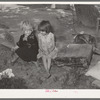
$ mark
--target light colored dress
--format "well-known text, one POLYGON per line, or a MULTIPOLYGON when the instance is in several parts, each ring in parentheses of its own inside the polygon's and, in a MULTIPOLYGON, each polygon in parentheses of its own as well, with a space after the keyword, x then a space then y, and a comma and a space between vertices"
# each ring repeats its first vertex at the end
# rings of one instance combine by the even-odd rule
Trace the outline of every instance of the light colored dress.
MULTIPOLYGON (((50 33, 46 35, 42 35, 41 33, 38 34, 39 42, 43 42, 41 43, 42 45, 42 47, 45 52, 47 52, 49 48, 50 49, 52 46, 54 41, 52 41, 54 37, 54 34, 50 32, 50 33)), ((43 56, 46 56, 52 58, 53 60, 56 56, 57 57, 58 48, 57 50, 56 46, 54 49, 50 54, 46 55, 39 49, 38 59, 39 58, 43 56)))

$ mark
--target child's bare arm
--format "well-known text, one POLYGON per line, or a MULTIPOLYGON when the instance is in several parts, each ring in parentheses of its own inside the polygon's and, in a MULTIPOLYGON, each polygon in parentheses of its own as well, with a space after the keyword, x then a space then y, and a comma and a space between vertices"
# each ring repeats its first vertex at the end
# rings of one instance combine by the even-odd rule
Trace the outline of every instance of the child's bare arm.
POLYGON ((42 43, 40 39, 38 37, 39 44, 39 48, 42 52, 43 51, 42 47, 42 43))
POLYGON ((42 46, 42 42, 40 38, 39 40, 39 48, 46 56, 47 52, 45 51, 44 50, 42 46))
POLYGON ((39 33, 36 34, 38 34, 37 37, 38 42, 39 46, 39 49, 43 52, 44 52, 42 48, 42 42, 40 38, 39 37, 39 33))
POLYGON ((52 40, 52 44, 51 48, 48 49, 50 50, 48 50, 50 54, 55 48, 55 43, 54 36, 53 34, 52 40))

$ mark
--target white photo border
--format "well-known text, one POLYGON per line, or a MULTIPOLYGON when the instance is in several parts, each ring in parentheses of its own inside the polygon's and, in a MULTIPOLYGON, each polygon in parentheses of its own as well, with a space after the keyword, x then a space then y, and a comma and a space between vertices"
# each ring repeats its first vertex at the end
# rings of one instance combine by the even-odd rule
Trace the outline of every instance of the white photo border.
MULTIPOLYGON (((2 99, 6 98, 5 99, 9 98, 13 99, 12 98, 18 99, 16 98, 26 98, 24 99, 30 98, 28 99, 33 98, 40 98, 38 99, 45 98, 63 98, 61 99, 69 98, 100 98, 100 90, 94 89, 88 90, 90 89, 79 89, 81 90, 77 89, 49 89, 51 92, 46 93, 48 92, 46 92, 47 89, 1 89, 0 92, 0 98, 4 98, 2 99), (52 92, 54 90, 58 91, 56 92, 52 92)), ((100 2, 98 1, 90 1, 86 2, 85 0, 85 2, 83 1, 79 2, 81 1, 74 1, 76 2, 72 1, 66 1, 62 2, 62 1, 53 2, 47 1, 49 2, 43 1, 38 2, 34 1, 32 2, 31 0, 31 2, 27 0, 28 1, 23 1, 19 2, 17 1, 11 2, 13 1, 9 2, 1 2, 0 0, 0 4, 87 4, 85 5, 90 4, 100 4, 100 2)))

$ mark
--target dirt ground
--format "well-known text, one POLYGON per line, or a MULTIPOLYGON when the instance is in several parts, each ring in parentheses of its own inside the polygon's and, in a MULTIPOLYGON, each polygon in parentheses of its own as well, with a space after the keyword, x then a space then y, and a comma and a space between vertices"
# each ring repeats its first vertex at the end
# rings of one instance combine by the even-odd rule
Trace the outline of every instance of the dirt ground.
MULTIPOLYGON (((77 24, 77 21, 73 27, 73 22, 72 17, 73 19, 72 12, 69 10, 65 10, 66 15, 62 17, 62 13, 57 9, 43 8, 38 8, 26 6, 19 6, 21 5, 12 7, 7 7, 4 9, 0 10, 0 33, 2 33, 2 29, 5 28, 13 29, 14 30, 10 33, 14 36, 16 42, 17 42, 21 34, 22 34, 19 26, 20 22, 27 19, 37 26, 40 21, 44 19, 45 20, 49 20, 53 26, 55 30, 56 42, 57 46, 59 50, 59 54, 62 53, 63 55, 63 51, 62 49, 70 43, 72 42, 73 38, 73 34, 76 34, 75 29, 77 32, 84 31, 88 34, 91 34, 95 36, 100 33, 96 33, 96 29, 90 28, 80 25, 77 24)), ((88 77, 84 75, 82 75, 77 78, 76 78, 74 74, 74 70, 70 71, 73 68, 66 66, 59 66, 55 65, 52 61, 51 70, 50 72, 52 76, 49 79, 45 80, 44 79, 45 75, 46 77, 46 73, 41 60, 40 58, 38 62, 39 62, 40 69, 39 71, 33 63, 27 63, 23 61, 20 59, 18 59, 16 63, 13 65, 7 63, 7 60, 11 58, 11 53, 10 49, 0 45, 0 71, 2 71, 8 68, 11 68, 15 76, 15 78, 20 79, 20 78, 24 80, 26 82, 19 82, 19 86, 21 84, 22 87, 17 87, 16 88, 20 88, 37 89, 93 89, 95 88, 96 89, 100 87, 92 86, 92 84, 91 83, 95 80, 91 77, 88 77), (22 85, 22 84, 26 86, 25 87, 23 86, 22 85)), ((91 66, 95 65, 99 60, 100 62, 100 56, 98 55, 93 55, 92 62, 91 60, 91 66)), ((100 48, 99 46, 99 42, 98 44, 98 48, 100 48)), ((15 88, 14 86, 10 88, 15 88)), ((11 82, 13 81, 8 81, 11 82)))

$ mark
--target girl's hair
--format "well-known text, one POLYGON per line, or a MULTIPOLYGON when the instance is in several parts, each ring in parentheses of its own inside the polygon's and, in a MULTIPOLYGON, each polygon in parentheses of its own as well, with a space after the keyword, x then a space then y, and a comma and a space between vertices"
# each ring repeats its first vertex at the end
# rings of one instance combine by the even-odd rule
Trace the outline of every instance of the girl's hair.
POLYGON ((34 26, 27 20, 26 21, 22 21, 20 24, 20 28, 23 30, 33 30, 31 31, 35 30, 34 26))
POLYGON ((50 33, 50 32, 54 33, 53 27, 52 26, 50 22, 45 20, 44 20, 41 22, 40 23, 38 26, 38 30, 41 31, 45 31, 46 33, 50 33))

